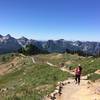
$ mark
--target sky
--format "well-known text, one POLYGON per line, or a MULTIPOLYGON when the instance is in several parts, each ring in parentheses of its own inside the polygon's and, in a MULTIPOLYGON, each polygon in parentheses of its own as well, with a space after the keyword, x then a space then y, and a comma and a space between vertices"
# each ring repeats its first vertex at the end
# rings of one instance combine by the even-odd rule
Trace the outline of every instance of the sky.
POLYGON ((0 0, 0 34, 4 35, 9 34, 10 34, 14 37, 18 38, 24 36, 30 39, 45 40, 53 39, 54 40, 61 39, 70 40, 95 41, 100 41, 100 0, 0 0))

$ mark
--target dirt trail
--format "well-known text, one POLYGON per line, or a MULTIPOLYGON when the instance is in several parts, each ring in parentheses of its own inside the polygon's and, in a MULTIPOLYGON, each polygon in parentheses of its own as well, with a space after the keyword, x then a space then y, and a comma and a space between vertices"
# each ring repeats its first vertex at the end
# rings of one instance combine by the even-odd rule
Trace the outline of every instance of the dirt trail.
POLYGON ((74 75, 74 72, 67 69, 63 67, 59 69, 63 70, 61 71, 65 71, 73 75, 74 75))
MULTIPOLYGON (((86 80, 87 78, 87 76, 83 76, 82 78, 81 76, 81 81, 80 85, 75 84, 75 80, 74 79, 70 79, 63 81, 68 83, 69 81, 69 84, 67 84, 63 87, 62 91, 62 95, 60 97, 57 93, 56 98, 56 100, 100 100, 100 94, 97 93, 100 93, 100 81, 97 83, 93 83, 88 80, 86 80)), ((65 71, 69 72, 69 73, 74 75, 74 72, 69 70, 65 68, 59 68, 63 71, 65 71)), ((52 64, 53 63, 47 62, 47 64, 51 66, 56 66, 52 64)), ((36 63, 34 59, 34 57, 32 57, 33 64, 34 63, 36 63)), ((43 100, 51 100, 51 99, 47 97, 43 100)))
POLYGON ((100 70, 98 70, 94 73, 99 74, 100 74, 100 70))
POLYGON ((46 63, 47 65, 56 67, 57 66, 47 61, 46 63))
MULTIPOLYGON (((100 100, 100 94, 96 93, 97 90, 96 89, 100 88, 99 86, 100 86, 100 84, 99 84, 100 82, 97 83, 87 83, 90 81, 86 80, 81 80, 81 84, 79 85, 75 84, 74 80, 72 79, 68 79, 70 80, 66 80, 70 82, 70 84, 68 84, 63 87, 62 94, 61 96, 57 95, 56 96, 56 100, 100 100)), ((46 98, 45 100, 52 100, 50 98, 46 98)))
MULTIPOLYGON (((98 82, 93 83, 88 80, 86 80, 87 78, 87 76, 83 76, 81 77, 81 81, 80 85, 75 84, 75 80, 73 79, 65 80, 65 81, 70 83, 68 84, 67 84, 63 87, 62 91, 62 95, 60 97, 57 93, 56 98, 56 100, 100 100, 100 81, 98 82)), ((65 71, 69 72, 69 73, 74 75, 74 72, 70 71, 69 70, 65 68, 61 68, 62 71, 65 71)), ((45 100, 52 100, 50 98, 46 98, 45 100)))
POLYGON ((68 100, 100 100, 100 95, 98 98, 98 95, 93 92, 95 91, 91 91, 92 85, 91 87, 88 83, 87 85, 88 80, 82 80, 80 85, 79 86, 74 83, 69 84, 65 86, 62 92, 63 93, 61 97, 59 97, 61 98, 56 100, 66 100, 68 97, 68 100), (90 86, 90 90, 89 88, 90 86))
POLYGON ((33 63, 35 64, 36 62, 34 58, 35 57, 31 57, 33 63))

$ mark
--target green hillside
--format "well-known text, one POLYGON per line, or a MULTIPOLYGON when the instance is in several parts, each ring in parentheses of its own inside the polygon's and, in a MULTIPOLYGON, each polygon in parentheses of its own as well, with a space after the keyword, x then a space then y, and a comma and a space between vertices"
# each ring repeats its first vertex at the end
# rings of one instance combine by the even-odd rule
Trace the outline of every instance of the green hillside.
POLYGON ((77 54, 73 55, 65 53, 66 54, 59 54, 55 53, 53 54, 43 55, 39 55, 35 56, 35 58, 38 62, 45 63, 47 61, 51 62, 53 64, 58 66, 59 68, 61 64, 61 63, 65 63, 64 64, 66 67, 67 68, 71 66, 72 70, 73 69, 79 65, 77 64, 81 64, 81 65, 83 69, 83 73, 82 74, 84 75, 95 72, 96 70, 100 69, 100 58, 95 58, 91 56, 90 57, 86 57, 78 56, 77 54))
POLYGON ((7 90, 2 92, 0 94, 0 98, 2 98, 2 100, 41 100, 44 96, 45 95, 46 95, 53 91, 58 81, 61 81, 66 79, 71 75, 67 74, 69 73, 63 72, 58 68, 52 67, 45 64, 33 64, 33 63, 30 57, 24 57, 22 61, 22 65, 19 67, 21 68, 15 69, 10 73, 3 76, 0 76, 0 87, 1 91, 2 89, 6 90, 5 89, 7 90))
MULTIPOLYGON (((67 78, 73 76, 69 74, 69 73, 61 71, 60 68, 60 64, 63 62, 67 69, 70 65, 72 69, 72 70, 79 64, 81 64, 83 68, 83 75, 90 74, 88 73, 93 73, 97 70, 100 69, 100 58, 87 57, 89 58, 79 56, 77 55, 64 54, 60 54, 54 53, 56 54, 45 54, 35 55, 34 58, 36 62, 34 65, 30 56, 25 56, 18 54, 16 56, 12 57, 11 54, 3 55, 1 55, 7 57, 11 60, 8 60, 5 64, 12 61, 13 59, 17 57, 18 58, 18 62, 14 67, 12 71, 3 75, 0 76, 0 98, 2 98, 2 100, 42 100, 44 96, 50 93, 55 89, 55 85, 60 81, 66 80, 67 78), (49 62, 55 65, 56 65, 56 67, 50 66, 45 63, 48 62, 49 62)), ((92 80, 99 79, 100 77, 100 75, 92 74, 93 75, 88 78, 92 80)), ((1 64, 0 67, 2 67, 2 63, 1 64)), ((3 61, 1 60, 0 61, 1 62, 3 61)), ((1 59, 1 57, 0 58, 1 59)))

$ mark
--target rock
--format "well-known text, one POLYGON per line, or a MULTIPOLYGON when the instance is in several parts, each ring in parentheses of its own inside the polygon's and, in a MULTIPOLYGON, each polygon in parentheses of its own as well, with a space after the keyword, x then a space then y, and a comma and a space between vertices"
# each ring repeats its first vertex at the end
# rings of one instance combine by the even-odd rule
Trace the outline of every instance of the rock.
POLYGON ((21 86, 25 85, 25 83, 23 83, 19 86, 21 86))
POLYGON ((100 95, 100 87, 99 87, 97 88, 96 89, 96 94, 100 95))
POLYGON ((67 82, 67 84, 70 84, 70 82, 67 82))
POLYGON ((81 79, 83 80, 87 80, 88 78, 88 76, 82 76, 81 79))
POLYGON ((5 92, 9 89, 7 88, 2 88, 0 91, 1 92, 5 92))
POLYGON ((87 84, 92 84, 91 81, 88 81, 87 84))

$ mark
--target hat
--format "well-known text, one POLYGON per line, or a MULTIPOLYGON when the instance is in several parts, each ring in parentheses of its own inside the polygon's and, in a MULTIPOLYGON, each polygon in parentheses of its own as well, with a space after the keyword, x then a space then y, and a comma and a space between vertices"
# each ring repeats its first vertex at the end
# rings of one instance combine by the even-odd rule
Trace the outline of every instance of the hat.
POLYGON ((81 66, 79 63, 78 66, 81 66))

